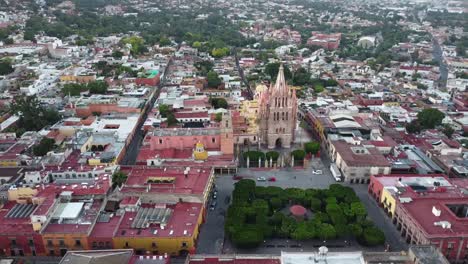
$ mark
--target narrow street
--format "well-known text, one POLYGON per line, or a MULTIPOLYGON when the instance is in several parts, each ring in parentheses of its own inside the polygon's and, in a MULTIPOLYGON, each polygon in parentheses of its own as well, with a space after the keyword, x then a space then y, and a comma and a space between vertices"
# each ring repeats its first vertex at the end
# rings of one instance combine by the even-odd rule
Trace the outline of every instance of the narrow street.
POLYGON ((393 224, 391 220, 385 213, 378 205, 376 201, 369 196, 368 191, 368 184, 349 184, 348 186, 352 187, 366 208, 368 213, 368 216, 372 219, 376 226, 384 232, 387 242, 390 246, 390 251, 399 251, 408 249, 408 244, 403 239, 400 235, 396 228, 393 224))
POLYGON ((126 165, 134 165, 137 157, 140 146, 145 134, 142 129, 143 125, 152 109, 155 102, 159 96, 161 90, 164 86, 166 79, 167 74, 168 76, 170 66, 171 66, 173 61, 173 57, 171 57, 168 63, 165 68, 163 77, 157 87, 154 91, 146 105, 140 121, 137 125, 135 134, 130 143, 126 148, 125 156, 119 164, 126 165))
POLYGON ((436 60, 439 64, 440 75, 439 82, 439 88, 445 88, 446 86, 448 75, 448 70, 447 66, 444 61, 443 54, 441 47, 437 39, 433 38, 432 37, 433 49, 433 54, 434 60, 436 60))

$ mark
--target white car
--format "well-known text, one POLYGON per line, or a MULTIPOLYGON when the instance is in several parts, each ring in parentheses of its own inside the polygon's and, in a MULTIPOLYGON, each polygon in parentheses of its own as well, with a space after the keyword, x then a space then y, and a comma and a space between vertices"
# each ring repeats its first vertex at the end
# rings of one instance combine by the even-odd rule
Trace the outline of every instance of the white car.
POLYGON ((313 170, 312 173, 313 174, 321 175, 323 173, 322 170, 313 170))
POLYGON ((264 177, 259 177, 258 176, 257 181, 266 181, 266 178, 264 177))

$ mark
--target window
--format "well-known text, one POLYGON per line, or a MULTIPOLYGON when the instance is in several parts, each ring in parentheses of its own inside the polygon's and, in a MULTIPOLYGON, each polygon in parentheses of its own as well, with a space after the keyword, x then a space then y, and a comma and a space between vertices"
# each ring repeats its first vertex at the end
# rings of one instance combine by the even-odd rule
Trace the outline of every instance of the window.
POLYGON ((11 239, 11 244, 12 246, 16 246, 17 245, 16 240, 17 239, 11 239))
POLYGON ((154 242, 152 242, 152 247, 155 248, 156 247, 156 243, 154 242))
POLYGON ((24 252, 21 248, 19 251, 19 255, 22 256, 24 256, 24 252))
POLYGON ((12 256, 16 256, 16 251, 14 250, 10 250, 10 255, 12 256))
POLYGON ((286 112, 286 120, 288 120, 288 112, 286 112))
POLYGON ((55 255, 55 251, 53 250, 49 250, 49 254, 50 256, 54 256, 55 255))
POLYGON ((283 112, 281 114, 283 122, 285 119, 285 113, 283 112))
POLYGON ((187 243, 186 242, 182 242, 182 247, 187 247, 187 243))
POLYGON ((37 254, 35 250, 32 250, 32 256, 36 256, 37 254))
POLYGON ((34 246, 34 242, 33 239, 29 239, 28 242, 30 246, 34 246))
POLYGON ((449 242, 448 245, 448 249, 453 249, 454 245, 454 243, 453 242, 449 242))
POLYGON ((59 240, 59 245, 61 246, 65 246, 64 240, 59 240))
POLYGON ((51 240, 47 240, 47 245, 49 246, 53 246, 53 241, 51 240))
POLYGON ((92 243, 92 247, 95 248, 97 247, 97 242, 95 241, 93 242, 92 243))
POLYGON ((81 246, 81 240, 75 240, 75 245, 77 246, 81 246))
POLYGON ((127 242, 125 242, 125 247, 129 247, 129 243, 127 242))
POLYGON ((106 241, 105 244, 106 244, 106 248, 111 248, 111 244, 110 241, 106 241))
POLYGON ((214 137, 212 139, 212 143, 215 143, 216 141, 214 137))

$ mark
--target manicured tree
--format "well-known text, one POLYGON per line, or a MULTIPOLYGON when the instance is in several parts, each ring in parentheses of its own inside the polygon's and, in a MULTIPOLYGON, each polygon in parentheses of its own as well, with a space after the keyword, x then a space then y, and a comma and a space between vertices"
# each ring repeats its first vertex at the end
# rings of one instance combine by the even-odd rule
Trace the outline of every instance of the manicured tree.
POLYGON ((269 162, 271 158, 273 161, 273 162, 277 161, 279 157, 279 153, 276 151, 270 151, 266 153, 266 160, 269 162))
POLYGON ((235 245, 240 248, 254 248, 258 246, 263 242, 264 238, 262 232, 254 228, 246 228, 240 231, 233 234, 232 239, 235 245))
POLYGON ((318 224, 316 234, 317 232, 317 237, 324 240, 333 239, 336 237, 336 231, 334 227, 331 224, 323 223, 319 225, 318 224))
POLYGON ((310 208, 311 208, 313 212, 321 211, 322 209, 322 203, 320 199, 313 197, 311 198, 310 199, 310 208))
POLYGON ((301 161, 305 158, 305 154, 306 154, 304 150, 300 149, 296 150, 295 150, 291 152, 291 155, 294 157, 295 161, 301 161))
POLYGON ((361 236, 358 240, 361 243, 366 246, 374 246, 383 245, 385 242, 385 236, 383 232, 379 229, 375 227, 370 227, 365 229, 364 229, 361 236))
POLYGON ((304 149, 307 154, 317 154, 320 149, 320 143, 318 142, 308 142, 304 144, 304 149))
POLYGON ((297 240, 306 240, 311 239, 315 236, 314 229, 310 228, 309 227, 306 222, 300 222, 297 226, 297 227, 291 234, 291 238, 297 240))
POLYGON ((269 200, 271 208, 276 211, 277 210, 281 209, 283 206, 282 200, 280 198, 274 197, 269 200))
POLYGON ((358 201, 359 202, 354 202, 350 204, 350 208, 352 213, 356 218, 357 221, 364 220, 367 214, 367 211, 362 202, 358 201))

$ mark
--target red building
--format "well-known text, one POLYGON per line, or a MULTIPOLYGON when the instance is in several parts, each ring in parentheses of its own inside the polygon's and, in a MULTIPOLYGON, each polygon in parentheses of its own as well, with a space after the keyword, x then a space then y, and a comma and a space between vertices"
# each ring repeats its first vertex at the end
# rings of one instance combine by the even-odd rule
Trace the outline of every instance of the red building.
POLYGON ((451 263, 466 263, 468 256, 468 179, 450 179, 442 175, 421 175, 411 176, 393 175, 391 176, 372 176, 369 186, 369 192, 389 214, 401 235, 409 244, 424 245, 433 245, 440 250, 451 263))
POLYGON ((135 82, 137 85, 146 86, 156 86, 159 84, 160 80, 160 73, 156 70, 151 70, 153 71, 149 71, 145 76, 140 77, 135 80, 135 82))
POLYGON ((41 235, 33 230, 33 227, 31 223, 30 216, 37 206, 33 204, 18 204, 15 202, 6 202, 0 210, 0 256, 30 256, 45 255, 45 249, 41 235))
POLYGON ((310 37, 307 41, 307 45, 314 46, 319 46, 325 49, 330 50, 335 50, 339 47, 341 39, 341 33, 329 34, 325 34, 317 32, 312 32, 312 37, 310 37))

